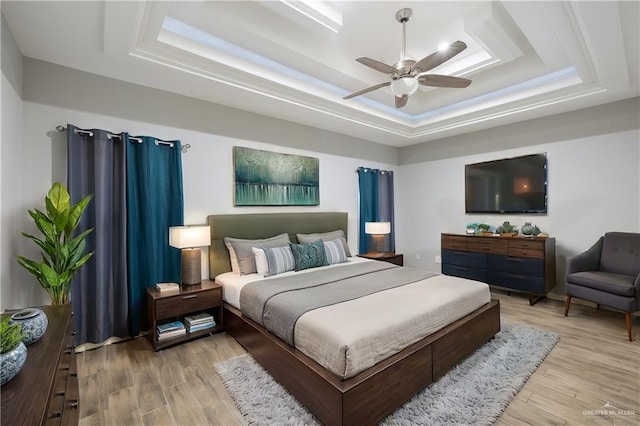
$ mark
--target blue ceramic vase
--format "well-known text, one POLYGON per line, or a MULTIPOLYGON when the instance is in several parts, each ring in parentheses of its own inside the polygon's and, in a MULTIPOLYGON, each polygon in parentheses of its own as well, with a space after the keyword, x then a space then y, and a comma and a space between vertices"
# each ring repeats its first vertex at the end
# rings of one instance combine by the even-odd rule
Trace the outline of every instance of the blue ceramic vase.
POLYGON ((11 316, 11 323, 15 323, 20 324, 24 335, 23 342, 28 345, 37 341, 45 334, 48 324, 48 319, 46 315, 42 310, 35 308, 28 308, 17 312, 11 316))
POLYGON ((27 355, 27 349, 24 343, 20 342, 18 346, 12 350, 6 353, 0 354, 0 373, 1 381, 0 385, 3 385, 15 377, 26 361, 27 355))

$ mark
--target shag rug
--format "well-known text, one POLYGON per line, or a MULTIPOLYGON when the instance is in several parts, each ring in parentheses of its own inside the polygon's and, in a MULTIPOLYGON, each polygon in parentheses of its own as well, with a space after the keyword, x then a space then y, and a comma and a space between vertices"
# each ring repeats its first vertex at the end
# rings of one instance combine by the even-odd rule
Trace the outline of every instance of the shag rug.
MULTIPOLYGON (((419 393, 383 420, 382 425, 433 425, 454 424, 458 425, 491 424, 497 419, 559 340, 559 334, 516 323, 503 323, 500 333, 440 379, 419 393)), ((318 425, 318 420, 279 384, 249 355, 245 354, 213 365, 246 421, 254 425, 318 425)))

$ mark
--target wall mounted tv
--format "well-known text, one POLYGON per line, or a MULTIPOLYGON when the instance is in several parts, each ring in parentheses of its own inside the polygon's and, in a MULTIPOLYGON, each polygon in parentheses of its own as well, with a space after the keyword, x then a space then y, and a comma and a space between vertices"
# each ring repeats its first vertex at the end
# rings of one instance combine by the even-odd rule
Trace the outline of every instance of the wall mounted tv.
POLYGON ((479 163, 465 165, 465 199, 466 213, 527 213, 534 214, 547 213, 547 162, 546 153, 542 153, 479 163))

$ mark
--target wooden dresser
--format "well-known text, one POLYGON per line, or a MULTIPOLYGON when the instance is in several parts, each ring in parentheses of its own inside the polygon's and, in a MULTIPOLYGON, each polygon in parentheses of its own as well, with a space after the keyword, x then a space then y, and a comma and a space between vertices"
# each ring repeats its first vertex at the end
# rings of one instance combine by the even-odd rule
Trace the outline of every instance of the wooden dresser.
POLYGON ((443 274, 472 279, 510 290, 529 293, 529 300, 531 305, 535 304, 540 298, 545 296, 556 285, 555 238, 506 237, 486 236, 473 236, 458 234, 441 234, 442 270, 443 274))
POLYGON ((1 425, 77 425, 79 417, 79 386, 75 354, 73 343, 73 326, 71 305, 41 306, 48 318, 48 327, 46 332, 38 341, 27 346, 27 358, 25 364, 17 375, 1 388, 1 425))

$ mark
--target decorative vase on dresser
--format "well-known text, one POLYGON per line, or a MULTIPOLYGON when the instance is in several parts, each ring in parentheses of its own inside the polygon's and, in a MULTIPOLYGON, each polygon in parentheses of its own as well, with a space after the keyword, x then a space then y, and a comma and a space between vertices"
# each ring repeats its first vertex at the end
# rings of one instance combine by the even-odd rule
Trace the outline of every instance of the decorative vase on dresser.
POLYGON ((0 369, 1 381, 0 385, 4 385, 16 376, 25 363, 27 356, 27 349, 24 343, 20 342, 18 346, 12 350, 5 353, 0 354, 0 369))
POLYGON ((26 308, 11 315, 11 322, 16 323, 20 325, 24 334, 23 341, 26 346, 38 340, 43 336, 47 329, 48 323, 48 319, 45 313, 41 310, 37 308, 26 308))

